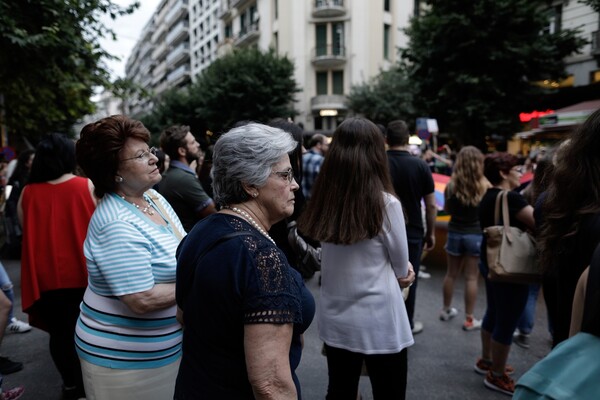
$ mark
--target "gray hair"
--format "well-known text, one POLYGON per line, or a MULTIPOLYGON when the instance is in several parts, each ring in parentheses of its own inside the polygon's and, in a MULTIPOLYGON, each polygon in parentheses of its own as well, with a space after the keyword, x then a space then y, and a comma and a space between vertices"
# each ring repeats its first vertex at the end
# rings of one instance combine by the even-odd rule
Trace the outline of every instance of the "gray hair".
POLYGON ((257 123, 252 123, 234 128, 221 136, 217 141, 214 147, 213 162, 211 173, 215 202, 222 205, 240 203, 246 201, 251 198, 243 188, 242 184, 258 187, 264 186, 271 173, 271 168, 285 155, 293 151, 297 145, 290 134, 280 129, 257 123))

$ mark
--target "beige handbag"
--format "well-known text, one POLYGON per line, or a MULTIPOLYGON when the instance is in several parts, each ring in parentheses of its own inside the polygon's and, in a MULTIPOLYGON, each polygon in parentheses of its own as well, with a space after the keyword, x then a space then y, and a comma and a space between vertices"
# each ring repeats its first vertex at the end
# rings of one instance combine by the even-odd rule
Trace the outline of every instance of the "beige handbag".
POLYGON ((489 270, 488 279, 492 281, 527 284, 541 282, 542 276, 542 271, 537 260, 536 244, 535 240, 530 234, 510 225, 507 199, 508 191, 501 191, 496 198, 495 209, 495 226, 491 226, 484 229, 487 245, 486 251, 489 270), (500 204, 502 208, 503 225, 499 225, 500 204))

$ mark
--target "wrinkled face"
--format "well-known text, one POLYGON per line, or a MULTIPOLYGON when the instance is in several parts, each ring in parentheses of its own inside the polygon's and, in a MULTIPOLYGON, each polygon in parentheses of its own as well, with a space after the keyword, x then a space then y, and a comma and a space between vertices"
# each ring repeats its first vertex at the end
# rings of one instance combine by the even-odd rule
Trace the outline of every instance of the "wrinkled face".
POLYGON ((298 190, 299 186, 293 177, 289 156, 286 154, 272 167, 272 171, 265 185, 259 188, 259 196, 255 199, 272 224, 280 221, 292 215, 294 211, 295 198, 294 191, 298 190), (292 179, 290 183, 289 176, 292 179))
POLYGON ((149 189, 161 180, 161 176, 157 166, 158 158, 150 152, 150 149, 147 143, 139 139, 129 138, 120 153, 120 162, 117 174, 123 178, 122 182, 116 185, 122 189, 122 191, 129 195, 136 194, 140 194, 149 189))

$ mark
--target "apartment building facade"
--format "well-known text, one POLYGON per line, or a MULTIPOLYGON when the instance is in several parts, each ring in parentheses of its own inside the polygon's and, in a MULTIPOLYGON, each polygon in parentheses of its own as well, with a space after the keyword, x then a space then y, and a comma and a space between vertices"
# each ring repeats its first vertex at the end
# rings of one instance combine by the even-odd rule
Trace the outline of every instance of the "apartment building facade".
MULTIPOLYGON (((302 123, 307 131, 332 131, 348 114, 346 97, 353 85, 364 83, 392 65, 397 59, 397 48, 406 46, 408 40, 401 30, 409 24, 410 16, 418 15, 425 10, 420 0, 177 0, 162 0, 145 28, 127 63, 127 76, 158 96, 168 88, 185 86, 196 80, 203 70, 218 57, 236 48, 252 46, 264 50, 271 48, 291 59, 295 65, 294 77, 302 91, 296 95, 296 122, 302 123)), ((579 28, 583 37, 590 41, 579 54, 567 58, 568 78, 560 82, 548 82, 549 87, 575 87, 588 86, 600 81, 600 15, 578 1, 555 0, 549 11, 552 16, 548 29, 579 28)), ((134 115, 152 110, 152 100, 132 98, 129 105, 130 113, 134 115)))

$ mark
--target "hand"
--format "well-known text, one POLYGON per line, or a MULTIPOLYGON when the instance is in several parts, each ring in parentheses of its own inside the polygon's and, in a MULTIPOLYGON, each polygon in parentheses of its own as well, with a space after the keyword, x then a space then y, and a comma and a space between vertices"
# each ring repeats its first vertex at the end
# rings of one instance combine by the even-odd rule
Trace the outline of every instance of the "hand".
POLYGON ((435 235, 431 234, 433 235, 428 235, 425 237, 424 246, 424 250, 427 251, 431 251, 434 249, 436 241, 435 239, 435 235))
POLYGON ((404 289, 411 286, 415 280, 417 278, 412 265, 409 261, 408 266, 408 273, 406 277, 398 277, 397 279, 399 284, 402 289, 404 289))

